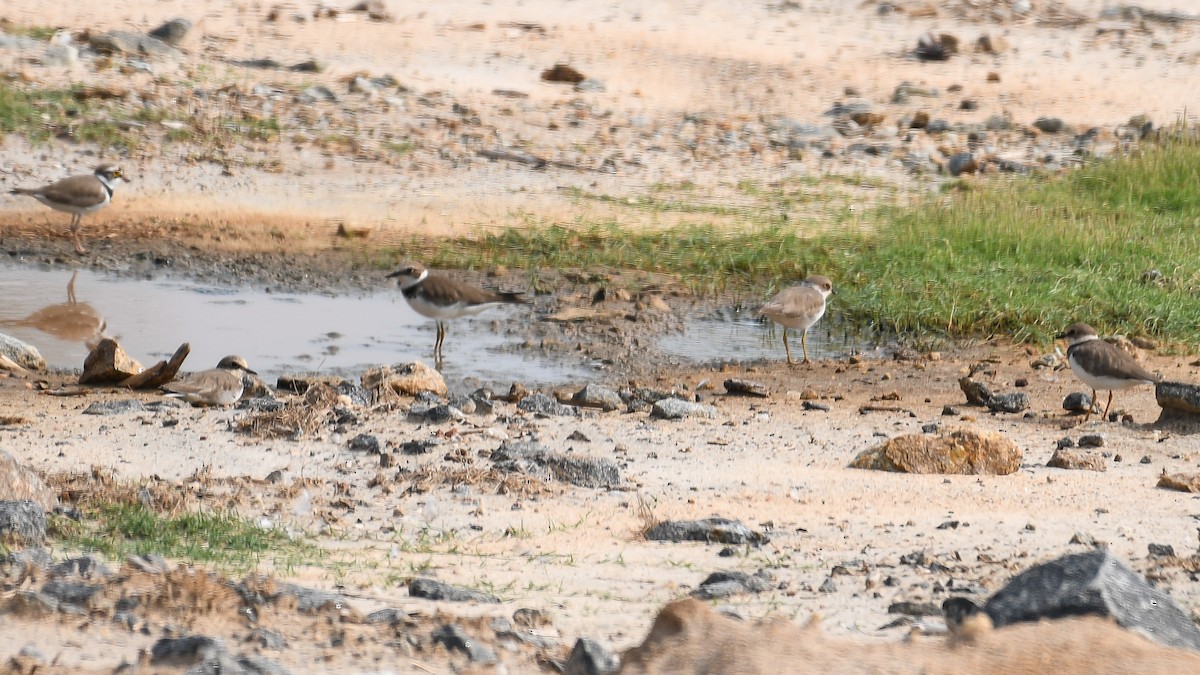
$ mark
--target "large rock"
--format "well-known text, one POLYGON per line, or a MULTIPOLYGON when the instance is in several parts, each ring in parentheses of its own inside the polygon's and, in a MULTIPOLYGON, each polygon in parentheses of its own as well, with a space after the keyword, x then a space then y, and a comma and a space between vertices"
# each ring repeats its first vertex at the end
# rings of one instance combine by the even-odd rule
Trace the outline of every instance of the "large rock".
POLYGON ((501 602, 495 596, 475 590, 460 588, 431 579, 425 578, 415 578, 410 581, 408 589, 410 596, 438 601, 463 602, 472 602, 493 604, 501 602))
POLYGON ((24 549, 44 546, 45 542, 47 522, 44 509, 36 502, 29 500, 16 500, 12 501, 0 501, 0 548, 24 549))
POLYGON ((595 641, 588 638, 578 638, 562 671, 564 675, 606 675, 617 672, 620 666, 620 658, 595 641))
POLYGON ((140 363, 128 355, 114 339, 106 338, 98 343, 85 359, 83 372, 79 379, 79 384, 90 384, 94 385, 117 384, 141 372, 143 368, 140 363))
POLYGON ((1108 469, 1104 458, 1098 455, 1064 448, 1058 448, 1047 463, 1047 467, 1071 470, 1082 470, 1104 472, 1108 469))
POLYGON ((166 22, 149 32, 149 37, 156 39, 171 47, 177 47, 192 27, 192 22, 185 18, 177 18, 166 22))
POLYGON ((688 417, 695 417, 712 418, 716 417, 716 407, 671 397, 659 400, 654 403, 651 410, 651 416, 660 419, 682 419, 688 417))
POLYGON ((551 451, 533 442, 505 442, 489 456, 499 470, 519 473, 552 479, 583 487, 607 487, 619 484, 621 480, 619 467, 609 459, 571 456, 551 451))
POLYGON ((732 545, 752 544, 757 545, 769 543, 769 538, 762 533, 751 530, 739 521, 716 517, 706 519, 687 521, 662 521, 651 528, 645 533, 646 540, 675 542, 690 541, 712 542, 732 545))
POLYGON ((175 49, 161 40, 151 36, 124 30, 114 30, 104 33, 94 34, 89 37, 89 44, 95 51, 105 54, 117 54, 136 55, 144 57, 157 57, 177 54, 175 49))
POLYGON ((20 366, 29 370, 42 371, 46 370, 46 361, 35 347, 4 333, 0 333, 0 356, 6 357, 20 366))
POLYGON ((1013 578, 1006 586, 989 599, 984 608, 996 627, 1022 622, 1075 616, 1096 615, 1110 617, 1124 628, 1138 632, 1163 645, 1200 651, 1200 630, 1169 596, 1151 586, 1139 575, 1104 548, 1085 553, 1071 555, 1031 568, 1013 578))
POLYGON ((384 366, 367 370, 361 378, 363 388, 374 393, 378 399, 383 389, 405 396, 415 396, 422 392, 428 392, 443 396, 447 394, 448 388, 443 377, 436 369, 419 362, 413 362, 392 367, 384 366))
POLYGON ((0 501, 12 501, 25 500, 35 502, 45 511, 51 510, 58 505, 58 499, 56 493, 51 489, 31 470, 21 465, 8 453, 0 448, 0 501))
POLYGON ((1181 413, 1189 415, 1200 415, 1200 386, 1177 382, 1161 382, 1156 384, 1155 393, 1157 402, 1164 412, 1181 413))
POLYGON ((1015 472, 1020 466, 1022 451, 1008 438, 998 433, 965 429, 933 434, 912 434, 896 437, 860 453, 848 466, 855 468, 926 474, 1005 475, 1015 472))

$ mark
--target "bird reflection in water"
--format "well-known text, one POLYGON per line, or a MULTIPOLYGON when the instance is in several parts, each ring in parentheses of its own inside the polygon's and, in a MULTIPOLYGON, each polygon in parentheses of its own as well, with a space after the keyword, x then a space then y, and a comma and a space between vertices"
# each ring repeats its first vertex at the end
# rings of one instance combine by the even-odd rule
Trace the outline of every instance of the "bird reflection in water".
POLYGON ((34 312, 27 317, 13 322, 14 325, 30 327, 67 342, 82 342, 91 350, 104 338, 109 337, 106 332, 107 323, 96 309, 86 302, 78 302, 75 293, 75 284, 78 272, 74 271, 67 285, 67 302, 48 305, 34 312))

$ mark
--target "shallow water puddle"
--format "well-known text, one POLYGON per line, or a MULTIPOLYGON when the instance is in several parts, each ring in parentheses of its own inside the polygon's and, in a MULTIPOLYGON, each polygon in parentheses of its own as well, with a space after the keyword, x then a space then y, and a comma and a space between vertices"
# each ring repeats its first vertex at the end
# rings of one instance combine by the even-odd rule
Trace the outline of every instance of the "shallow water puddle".
MULTIPOLYGON (((745 363, 763 360, 770 362, 784 362, 786 358, 782 327, 758 319, 754 312, 729 309, 708 313, 690 320, 683 331, 665 336, 658 343, 662 350, 685 361, 702 364, 726 362, 745 363)), ((860 331, 834 317, 826 316, 809 331, 807 343, 810 360, 821 360, 843 357, 849 353, 869 353, 878 348, 883 339, 860 331)), ((788 340, 794 360, 800 361, 803 357, 799 331, 788 330, 788 340)))
MULTIPOLYGON (((371 366, 420 360, 431 365, 435 323, 414 313, 394 286, 381 284, 379 293, 352 293, 333 297, 313 294, 268 293, 248 288, 222 287, 175 279, 143 280, 84 270, 77 271, 74 283, 75 304, 67 298, 72 271, 0 265, 0 330, 37 347, 52 368, 81 368, 89 349, 84 342, 93 336, 103 319, 106 335, 117 338, 125 351, 146 366, 169 357, 180 344, 189 342, 192 350, 183 367, 186 372, 211 368, 226 354, 240 354, 271 384, 280 373, 320 373, 356 377, 371 366)), ((519 330, 506 335, 504 322, 533 320, 519 309, 493 308, 480 315, 450 322, 445 347, 443 374, 453 385, 471 379, 498 386, 513 381, 547 384, 585 381, 589 372, 585 365, 509 351, 524 341, 519 330)))

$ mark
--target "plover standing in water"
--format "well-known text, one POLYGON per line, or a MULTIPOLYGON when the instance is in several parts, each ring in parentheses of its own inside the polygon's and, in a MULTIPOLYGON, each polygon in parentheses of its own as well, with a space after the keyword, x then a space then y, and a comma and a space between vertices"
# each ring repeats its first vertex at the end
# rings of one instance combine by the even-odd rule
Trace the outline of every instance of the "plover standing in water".
POLYGON ((806 345, 807 331, 822 318, 826 309, 826 299, 833 292, 832 283, 827 277, 820 275, 808 276, 800 285, 782 290, 771 298, 759 309, 758 314, 783 327, 783 338, 788 365, 794 364, 787 338, 789 328, 802 332, 803 363, 810 363, 806 345))
POLYGON ((442 347, 446 332, 446 321, 479 313, 491 307, 503 304, 528 304, 521 292, 491 291, 458 281, 442 274, 431 272, 419 263, 405 262, 386 278, 395 279, 409 305, 419 314, 436 321, 437 333, 434 352, 435 361, 440 362, 442 358, 442 347))

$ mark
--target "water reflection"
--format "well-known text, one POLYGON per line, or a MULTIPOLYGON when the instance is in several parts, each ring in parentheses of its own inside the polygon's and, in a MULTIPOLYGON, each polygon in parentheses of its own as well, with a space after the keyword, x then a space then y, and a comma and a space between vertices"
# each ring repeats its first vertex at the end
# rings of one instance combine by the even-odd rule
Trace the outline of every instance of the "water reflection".
POLYGON ((47 305, 19 320, 2 323, 6 325, 30 327, 63 341, 81 343, 90 350, 102 339, 109 336, 106 333, 107 324, 101 314, 89 303, 78 301, 75 292, 78 270, 72 272, 70 279, 67 284, 67 302, 47 305))

